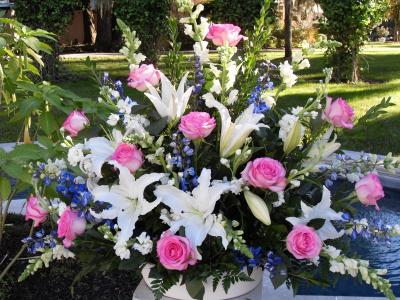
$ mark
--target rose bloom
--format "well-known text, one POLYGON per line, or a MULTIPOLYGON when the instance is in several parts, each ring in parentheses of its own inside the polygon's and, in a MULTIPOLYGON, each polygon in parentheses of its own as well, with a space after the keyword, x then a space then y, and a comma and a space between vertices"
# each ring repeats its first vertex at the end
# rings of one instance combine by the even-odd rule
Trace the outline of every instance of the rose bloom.
POLYGON ((185 137, 191 140, 196 140, 205 138, 211 134, 216 125, 215 119, 205 112, 192 112, 183 116, 180 123, 179 128, 181 130, 185 137))
POLYGON ((25 220, 29 220, 29 219, 34 221, 34 227, 38 226, 46 220, 48 213, 48 211, 40 206, 38 198, 31 195, 28 200, 26 208, 25 220))
POLYGON ((88 119, 83 112, 81 112, 76 110, 72 112, 71 112, 65 121, 62 126, 63 129, 69 133, 71 137, 76 137, 80 131, 84 129, 89 123, 88 119))
POLYGON ((286 174, 286 170, 279 161, 270 158, 264 157, 266 158, 258 158, 253 161, 248 162, 246 167, 241 174, 243 179, 249 184, 255 187, 266 189, 268 189, 274 192, 280 192, 284 190, 287 184, 286 174))
POLYGON ((112 156, 112 160, 114 160, 120 164, 121 165, 129 169, 129 171, 133 173, 137 171, 142 165, 144 161, 144 159, 142 151, 135 146, 137 145, 134 145, 122 143, 117 148, 112 156))
POLYGON ((297 259, 312 259, 316 258, 320 254, 322 247, 322 242, 317 234, 313 228, 303 225, 296 225, 288 235, 286 242, 288 251, 297 259))
POLYGON ((166 269, 173 270, 177 270, 182 271, 187 269, 189 265, 195 265, 197 261, 194 250, 192 248, 188 239, 184 237, 174 235, 169 231, 165 231, 162 235, 160 239, 157 243, 157 254, 160 260, 160 262, 166 269))
POLYGON ((85 218, 79 217, 77 212, 73 211, 68 206, 63 213, 58 221, 58 229, 57 233, 59 238, 64 238, 63 243, 66 248, 71 247, 73 241, 76 237, 84 232, 86 227, 86 222, 85 218))
POLYGON ((365 205, 375 205, 377 209, 379 209, 377 201, 381 199, 385 196, 382 185, 377 175, 372 173, 368 173, 367 175, 362 178, 356 183, 355 187, 357 196, 361 203, 365 205))
POLYGON ((159 82, 161 77, 160 75, 160 71, 154 68, 153 64, 148 65, 146 64, 142 64, 141 66, 135 69, 131 70, 131 71, 128 78, 128 86, 132 88, 134 88, 142 92, 146 91, 147 89, 146 83, 150 84, 154 86, 158 85, 159 82))
POLYGON ((242 39, 246 38, 245 36, 241 35, 240 34, 241 28, 232 24, 214 24, 209 27, 209 31, 206 37, 211 40, 217 46, 229 45, 230 46, 236 46, 242 39))
POLYGON ((339 97, 336 101, 332 102, 332 98, 328 96, 327 100, 327 104, 325 110, 322 115, 322 119, 328 122, 337 127, 342 128, 352 129, 354 125, 353 123, 355 118, 354 112, 352 108, 346 101, 339 97))

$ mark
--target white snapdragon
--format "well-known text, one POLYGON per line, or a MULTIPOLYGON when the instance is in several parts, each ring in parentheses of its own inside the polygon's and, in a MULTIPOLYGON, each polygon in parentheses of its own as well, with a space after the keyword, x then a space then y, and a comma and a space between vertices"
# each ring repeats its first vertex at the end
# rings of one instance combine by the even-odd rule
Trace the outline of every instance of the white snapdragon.
POLYGON ((209 62, 209 49, 207 48, 208 44, 208 42, 206 41, 202 41, 200 42, 196 42, 193 46, 194 51, 197 57, 198 56, 200 60, 201 65, 202 64, 209 62))
POLYGON ((67 159, 71 166, 76 166, 84 159, 84 155, 83 151, 84 145, 82 144, 77 144, 75 145, 69 149, 67 159))
POLYGON ((220 161, 221 164, 228 168, 230 168, 230 162, 229 160, 225 158, 221 158, 220 161))
POLYGON ((53 259, 60 260, 66 258, 75 258, 75 254, 69 250, 67 249, 62 245, 57 245, 53 248, 52 249, 52 255, 53 259))
POLYGON ((227 66, 228 78, 228 80, 226 84, 225 89, 228 90, 233 87, 234 83, 235 83, 237 74, 238 74, 238 68, 235 61, 230 61, 227 66))
POLYGON ((213 82, 213 84, 210 90, 211 93, 214 93, 218 95, 221 93, 222 89, 220 81, 218 79, 214 79, 213 82))
POLYGON ((190 24, 184 24, 184 34, 190 36, 188 37, 194 38, 195 34, 195 32, 193 30, 193 26, 190 24))
POLYGON ((228 105, 233 105, 238 99, 238 94, 240 92, 236 89, 232 89, 229 94, 227 102, 228 105))
POLYGON ((310 68, 311 64, 310 66, 310 63, 308 59, 303 59, 298 66, 298 69, 301 70, 310 68))
POLYGON ((291 88, 297 82, 297 78, 298 78, 293 72, 293 67, 288 63, 290 62, 286 61, 282 64, 282 63, 279 65, 280 75, 284 84, 287 86, 285 87, 291 88))
POLYGON ((111 126, 116 126, 120 118, 118 114, 110 114, 109 118, 108 116, 107 124, 111 126))
POLYGON ((136 239, 136 241, 138 242, 134 243, 133 248, 138 251, 143 255, 147 255, 148 254, 152 251, 153 247, 153 242, 150 237, 151 236, 148 236, 146 232, 142 232, 136 239))

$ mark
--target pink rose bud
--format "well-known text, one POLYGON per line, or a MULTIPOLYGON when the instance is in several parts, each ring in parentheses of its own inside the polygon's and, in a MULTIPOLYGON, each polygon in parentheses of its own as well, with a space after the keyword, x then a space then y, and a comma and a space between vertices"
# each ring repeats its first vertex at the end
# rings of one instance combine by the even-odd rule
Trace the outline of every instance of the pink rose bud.
POLYGON ((25 220, 29 220, 29 219, 34 221, 34 227, 38 226, 46 220, 48 213, 48 211, 40 206, 40 204, 38 198, 31 195, 28 200, 26 208, 25 220))
POLYGON ((195 252, 192 248, 188 239, 187 238, 174 235, 169 231, 165 231, 162 235, 160 239, 157 243, 157 253, 161 263, 166 269, 173 270, 177 270, 182 271, 187 269, 189 265, 194 265, 197 263, 197 259, 195 257, 195 252))
POLYGON ((352 108, 346 101, 339 97, 336 101, 332 102, 332 98, 328 96, 325 110, 322 115, 322 119, 328 122, 337 127, 342 128, 352 129, 354 125, 353 123, 355 118, 354 112, 352 108))
POLYGON ((321 240, 313 228, 303 225, 296 225, 288 235, 286 243, 288 251, 297 259, 313 259, 319 256, 322 248, 322 242, 321 240))
POLYGON ((375 205, 377 210, 380 210, 378 206, 377 201, 381 199, 385 196, 382 185, 377 175, 372 173, 368 173, 368 174, 358 181, 355 186, 357 196, 361 203, 365 205, 375 205))
POLYGON ((86 222, 85 218, 79 217, 77 212, 73 211, 68 206, 63 213, 58 221, 58 229, 57 233, 59 238, 64 238, 63 243, 66 248, 72 247, 72 244, 76 237, 84 232, 86 227, 86 222))
POLYGON ((71 137, 76 137, 80 131, 84 129, 89 123, 89 121, 83 112, 81 112, 76 110, 72 112, 71 112, 63 124, 62 128, 69 133, 71 137))
POLYGON ((183 116, 180 123, 179 128, 181 130, 185 137, 191 140, 196 140, 205 138, 211 134, 216 125, 215 119, 211 117, 208 113, 204 112, 192 112, 183 116))
POLYGON ((117 148, 112 156, 112 160, 114 160, 124 167, 128 168, 131 173, 133 173, 137 171, 142 165, 144 161, 143 152, 134 145, 122 143, 117 148))
POLYGON ((209 27, 209 31, 206 37, 211 40, 217 46, 221 46, 225 45, 232 46, 236 46, 242 39, 246 39, 246 37, 242 35, 240 35, 241 28, 232 24, 214 24, 209 27))
POLYGON ((150 65, 142 64, 141 66, 131 71, 128 78, 128 86, 132 88, 136 89, 142 92, 146 91, 147 89, 146 83, 150 84, 150 85, 154 86, 158 85, 159 82, 161 77, 160 72, 159 70, 155 69, 153 65, 151 63, 150 65))
POLYGON ((285 188, 287 184, 286 174, 286 170, 279 161, 270 158, 264 157, 266 158, 258 158, 253 161, 248 162, 246 167, 241 174, 243 179, 249 184, 255 187, 264 189, 268 189, 274 192, 282 192, 285 188))

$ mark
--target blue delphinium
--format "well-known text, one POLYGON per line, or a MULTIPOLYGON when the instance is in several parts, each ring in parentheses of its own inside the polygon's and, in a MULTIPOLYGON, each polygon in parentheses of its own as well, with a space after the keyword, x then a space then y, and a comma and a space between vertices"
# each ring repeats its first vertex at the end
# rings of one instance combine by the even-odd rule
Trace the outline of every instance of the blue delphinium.
POLYGON ((56 187, 56 191, 71 202, 71 208, 77 211, 79 216, 82 217, 84 216, 91 220, 92 218, 88 211, 89 207, 93 200, 91 193, 88 190, 86 183, 82 178, 76 177, 71 173, 67 171, 62 171, 58 179, 58 184, 56 187))
POLYGON ((267 264, 266 262, 265 267, 271 274, 275 273, 276 270, 279 265, 283 263, 283 261, 281 257, 277 255, 276 255, 271 251, 270 250, 267 254, 267 264))
POLYGON ((177 132, 172 135, 172 142, 169 144, 172 148, 172 157, 171 164, 176 168, 179 173, 183 173, 180 179, 180 186, 181 190, 186 191, 192 189, 198 185, 196 171, 193 166, 192 159, 194 154, 194 150, 191 141, 185 137, 183 137, 181 133, 177 132))
POLYGON ((239 264, 241 269, 245 267, 252 269, 256 267, 263 266, 264 262, 263 252, 261 247, 249 247, 249 249, 253 256, 253 258, 250 258, 246 256, 238 251, 235 251, 236 256, 235 259, 238 264, 239 264))
POLYGON ((27 237, 22 240, 23 243, 27 244, 27 249, 28 253, 35 254, 37 253, 37 251, 55 247, 57 243, 56 242, 57 232, 54 230, 51 231, 50 234, 46 235, 44 229, 41 229, 36 232, 35 233, 33 237, 27 237))
POLYGON ((195 84, 193 92, 193 94, 197 94, 196 95, 200 93, 205 82, 204 74, 203 72, 201 63, 200 58, 199 56, 195 56, 195 65, 194 63, 195 69, 195 84))
POLYGON ((269 110, 270 110, 270 106, 266 103, 262 97, 264 92, 268 90, 272 90, 274 87, 274 85, 272 81, 271 82, 269 77, 260 76, 258 79, 258 83, 257 84, 252 91, 249 98, 248 97, 247 101, 249 105, 254 104, 254 113, 263 113, 269 110))

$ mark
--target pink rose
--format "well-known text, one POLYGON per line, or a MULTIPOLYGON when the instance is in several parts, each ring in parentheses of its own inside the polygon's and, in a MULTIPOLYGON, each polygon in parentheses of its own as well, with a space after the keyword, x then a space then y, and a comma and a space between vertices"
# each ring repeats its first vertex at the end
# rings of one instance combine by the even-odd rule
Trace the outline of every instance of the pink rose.
POLYGON ((183 116, 180 123, 179 128, 181 130, 185 137, 191 140, 196 140, 205 138, 211 134, 216 125, 215 119, 211 117, 208 113, 204 112, 192 112, 183 116))
POLYGON ((280 192, 284 190, 287 184, 286 174, 286 170, 279 161, 270 158, 264 157, 266 158, 258 158, 253 161, 248 162, 246 167, 241 174, 243 179, 251 185, 259 188, 268 189, 274 192, 280 192))
POLYGON ((73 241, 76 237, 84 232, 86 227, 86 222, 85 218, 79 217, 77 212, 73 211, 68 206, 63 213, 58 221, 58 238, 64 238, 63 243, 66 248, 71 247, 73 241))
POLYGON ((142 92, 146 91, 147 89, 146 83, 153 85, 151 86, 156 86, 159 82, 161 76, 160 75, 160 71, 154 68, 154 67, 151 63, 150 65, 142 64, 140 67, 135 69, 130 72, 128 79, 128 86, 132 88, 134 88, 142 92))
POLYGON ((112 160, 116 161, 121 165, 127 168, 133 173, 137 171, 142 165, 144 160, 142 151, 139 149, 134 145, 122 143, 117 148, 112 156, 112 160))
POLYGON ((217 46, 229 45, 230 46, 236 46, 241 40, 242 39, 246 38, 245 36, 241 35, 240 34, 241 28, 232 24, 214 24, 209 27, 209 31, 207 35, 207 38, 211 40, 217 46))
POLYGON ((76 137, 81 130, 82 130, 88 125, 89 121, 88 119, 83 112, 81 112, 76 110, 72 112, 71 112, 63 124, 62 128, 67 131, 68 131, 71 137, 76 137))
POLYGON ((313 228, 303 225, 296 225, 288 235, 286 243, 288 251, 297 259, 311 259, 316 258, 320 254, 322 247, 322 242, 317 234, 313 228))
POLYGON ((173 270, 177 270, 182 271, 187 269, 189 265, 195 265, 197 262, 194 251, 191 247, 189 240, 187 238, 174 235, 169 231, 165 231, 162 235, 160 239, 157 243, 157 253, 161 263, 166 269, 173 270))
POLYGON ((31 195, 28 200, 26 208, 25 220, 29 220, 29 219, 34 221, 34 227, 38 226, 46 220, 48 213, 48 211, 40 206, 40 204, 38 198, 31 195))
POLYGON ((338 98, 336 101, 332 102, 332 98, 328 96, 327 100, 327 104, 325 110, 322 115, 322 119, 328 122, 337 127, 344 128, 352 129, 354 125, 353 123, 355 118, 354 112, 351 106, 347 104, 347 102, 341 98, 338 98))
POLYGON ((375 205, 377 210, 380 210, 378 206, 377 201, 381 199, 385 196, 382 185, 377 175, 372 173, 368 173, 368 174, 358 181, 355 186, 356 193, 361 203, 365 205, 375 205))

